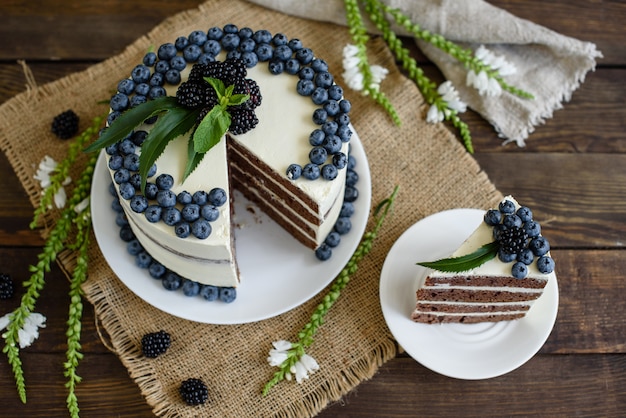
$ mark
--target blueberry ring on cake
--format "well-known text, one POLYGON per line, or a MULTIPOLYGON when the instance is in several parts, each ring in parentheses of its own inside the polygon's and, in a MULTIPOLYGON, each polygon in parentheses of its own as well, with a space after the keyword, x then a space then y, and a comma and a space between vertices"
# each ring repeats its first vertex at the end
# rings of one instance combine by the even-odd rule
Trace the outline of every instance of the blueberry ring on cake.
POLYGON ((230 302, 235 299, 239 279, 232 226, 232 191, 238 190, 322 261, 329 259, 342 236, 350 231, 354 202, 358 198, 356 162, 349 152, 353 128, 350 122, 351 105, 329 70, 328 64, 295 38, 290 39, 283 34, 228 25, 197 30, 148 52, 127 78, 120 81, 111 99, 107 127, 87 151, 105 149, 120 234, 139 267, 145 268, 169 290, 182 289, 188 296, 201 295, 206 299, 230 302))

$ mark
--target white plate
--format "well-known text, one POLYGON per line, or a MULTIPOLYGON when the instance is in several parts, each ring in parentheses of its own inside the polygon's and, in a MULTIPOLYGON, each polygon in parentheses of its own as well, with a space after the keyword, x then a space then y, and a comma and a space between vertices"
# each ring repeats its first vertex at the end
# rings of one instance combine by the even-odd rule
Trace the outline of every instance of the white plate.
POLYGON ((548 282, 542 296, 538 299, 523 319, 493 323, 465 324, 423 324, 413 322, 410 317, 415 307, 418 277, 426 273, 426 269, 414 263, 421 261, 430 261, 449 256, 475 229, 482 222, 484 211, 475 209, 455 209, 437 213, 421 220, 404 232, 391 248, 381 271, 380 288, 380 300, 385 319, 398 344, 403 347, 410 356, 429 369, 450 377, 472 380, 492 378, 512 371, 533 357, 546 341, 556 320, 558 305, 558 288, 556 280, 548 282))
POLYGON ((333 257, 323 262, 318 260, 312 251, 298 242, 239 193, 235 193, 235 223, 243 226, 235 231, 237 259, 241 275, 241 283, 237 290, 237 299, 229 305, 218 301, 208 302, 200 297, 187 297, 180 291, 166 291, 159 280, 152 279, 146 271, 135 266, 134 258, 126 252, 126 247, 119 237, 119 229, 115 224, 115 214, 111 207, 112 197, 108 191, 110 180, 103 151, 98 160, 94 175, 91 197, 92 216, 95 235, 103 255, 114 272, 128 288, 148 303, 163 311, 179 317, 199 322, 217 324, 236 324, 254 322, 275 316, 297 307, 324 289, 337 275, 345 265, 358 245, 366 226, 371 202, 371 179, 367 159, 362 145, 357 135, 353 133, 351 151, 357 160, 356 170, 360 176, 356 187, 360 194, 355 203, 355 214, 351 217, 352 230, 342 237, 340 245, 333 249, 333 257))

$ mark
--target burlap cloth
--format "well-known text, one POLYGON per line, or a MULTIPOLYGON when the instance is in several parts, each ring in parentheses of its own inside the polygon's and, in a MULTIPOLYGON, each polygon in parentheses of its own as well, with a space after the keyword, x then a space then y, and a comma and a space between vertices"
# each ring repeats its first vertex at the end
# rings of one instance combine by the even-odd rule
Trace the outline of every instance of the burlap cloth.
MULTIPOLYGON (((396 355, 398 349, 385 323, 379 304, 379 274, 387 252, 402 232, 424 216, 451 207, 487 207, 496 203, 501 196, 454 135, 442 125, 429 125, 423 122, 425 107, 415 86, 394 69, 393 60, 381 42, 374 42, 371 50, 373 59, 392 70, 385 82, 387 92, 397 106, 404 125, 399 128, 392 124, 384 112, 369 99, 347 92, 353 104, 352 119, 364 145, 371 166, 373 204, 387 197, 396 185, 401 185, 394 214, 387 220, 371 254, 360 264, 359 270, 328 315, 308 352, 319 362, 321 369, 302 384, 286 381, 279 384, 264 398, 260 390, 276 371, 266 361, 272 341, 283 339, 294 341, 320 299, 319 295, 294 310, 271 319, 244 325, 206 325, 183 320, 157 310, 129 291, 113 273, 102 256, 94 238, 90 253, 89 277, 84 289, 86 298, 92 303, 112 346, 156 414, 164 416, 268 417, 275 416, 312 416, 357 386, 362 380, 371 378, 382 364, 396 355), (195 407, 185 406, 177 392, 180 383, 188 377, 199 377, 209 385, 210 399, 206 405, 195 407), (147 359, 140 354, 140 341, 143 334, 160 329, 168 331, 172 337, 172 346, 167 354, 156 359, 147 359)), ((93 117, 106 111, 108 106, 96 103, 110 97, 118 80, 126 76, 151 45, 159 45, 196 30, 231 22, 256 29, 261 28, 299 38, 327 61, 335 74, 341 73, 341 50, 350 38, 344 27, 291 17, 237 0, 210 0, 197 9, 171 17, 131 45, 122 53, 88 69, 40 87, 31 84, 28 90, 0 106, 0 145, 33 203, 37 204, 41 190, 33 177, 37 164, 47 154, 58 160, 63 158, 67 145, 49 134, 50 121, 59 112, 72 107, 81 117, 81 128, 86 128, 93 117)), ((73 254, 65 253, 60 258, 61 266, 70 272, 74 264, 73 254)), ((71 177, 78 178, 82 165, 78 163, 71 177)), ((48 221, 58 216, 54 211, 48 221)))

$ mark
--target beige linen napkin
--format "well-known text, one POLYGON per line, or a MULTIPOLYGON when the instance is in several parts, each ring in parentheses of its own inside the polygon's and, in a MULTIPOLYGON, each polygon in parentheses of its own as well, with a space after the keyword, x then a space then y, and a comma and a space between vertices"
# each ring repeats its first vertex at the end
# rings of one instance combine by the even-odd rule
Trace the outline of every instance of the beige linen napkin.
MULTIPOLYGON (((384 0, 387 4, 402 11, 423 28, 474 50, 482 44, 517 67, 517 73, 504 78, 508 83, 533 94, 535 98, 531 100, 504 93, 497 97, 483 97, 472 87, 466 86, 466 71, 464 67, 436 47, 418 41, 418 45, 424 54, 436 64, 447 79, 451 81, 459 92, 461 99, 493 125, 500 136, 506 139, 505 143, 513 141, 522 147, 530 133, 540 124, 552 117, 553 111, 561 108, 584 79, 587 72, 595 68, 595 60, 602 56, 593 43, 579 41, 515 16, 481 0, 384 0)), ((312 2, 297 0, 247 0, 255 3, 297 16, 342 24, 346 24, 343 0, 319 0, 312 2)), ((407 35, 402 29, 394 28, 397 34, 407 35)), ((381 88, 385 89, 384 81, 381 88)))

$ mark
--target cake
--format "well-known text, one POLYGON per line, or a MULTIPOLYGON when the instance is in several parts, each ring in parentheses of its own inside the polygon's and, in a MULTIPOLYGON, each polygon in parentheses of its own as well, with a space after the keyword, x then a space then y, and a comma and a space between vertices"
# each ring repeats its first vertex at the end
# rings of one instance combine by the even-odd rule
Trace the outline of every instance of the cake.
POLYGON ((510 195, 503 199, 498 208, 486 211, 482 222, 475 230, 449 258, 432 262, 417 263, 428 268, 427 273, 419 280, 416 306, 411 316, 415 322, 431 324, 440 323, 472 323, 516 320, 524 317, 537 299, 541 296, 547 283, 556 279, 549 243, 542 235, 539 223, 533 220, 532 212, 528 207, 522 206, 510 195))
POLYGON ((353 187, 358 177, 353 170, 354 161, 348 154, 352 128, 349 117, 350 103, 328 69, 328 65, 297 39, 263 30, 255 31, 229 24, 204 31, 198 30, 147 53, 128 78, 121 80, 111 101, 107 127, 88 151, 105 148, 114 192, 118 194, 122 233, 134 247, 131 252, 144 258, 137 261, 156 278, 170 271, 184 279, 177 284, 163 283, 166 288, 179 286, 185 279, 203 286, 235 289, 240 282, 234 243, 232 203, 234 190, 238 190, 322 261, 330 257, 332 250, 351 226, 349 218, 359 192, 353 187))

